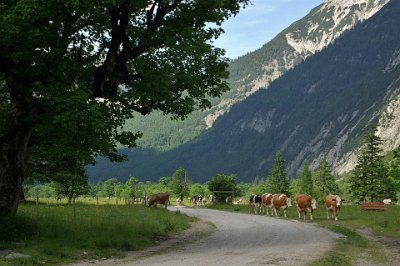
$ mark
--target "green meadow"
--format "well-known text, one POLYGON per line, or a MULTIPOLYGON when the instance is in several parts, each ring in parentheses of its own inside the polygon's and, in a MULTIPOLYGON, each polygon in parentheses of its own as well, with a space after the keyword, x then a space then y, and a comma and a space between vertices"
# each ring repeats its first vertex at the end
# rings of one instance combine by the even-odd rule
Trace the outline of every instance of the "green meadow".
POLYGON ((102 200, 98 206, 84 202, 79 202, 74 205, 65 203, 43 202, 37 205, 33 202, 21 203, 16 217, 2 220, 0 224, 0 250, 13 250, 32 257, 24 259, 0 259, 0 265, 57 265, 87 259, 91 260, 125 256, 123 252, 143 249, 150 246, 157 245, 157 240, 172 234, 178 233, 190 227, 190 222, 195 219, 176 212, 170 212, 160 207, 156 208, 151 208, 140 205, 124 205, 106 204, 107 200, 102 200))

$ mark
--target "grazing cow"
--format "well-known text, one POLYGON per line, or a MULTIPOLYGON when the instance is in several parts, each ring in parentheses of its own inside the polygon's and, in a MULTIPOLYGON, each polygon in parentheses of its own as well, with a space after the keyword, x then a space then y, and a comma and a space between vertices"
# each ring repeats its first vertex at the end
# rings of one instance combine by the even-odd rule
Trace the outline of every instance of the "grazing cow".
POLYGON ((273 211, 272 210, 273 206, 272 201, 272 196, 274 196, 270 193, 266 193, 261 196, 262 198, 261 212, 266 214, 269 215, 269 209, 271 209, 271 215, 273 215, 273 211))
POLYGON ((209 200, 211 204, 213 204, 217 203, 217 199, 215 195, 211 194, 209 197, 209 200))
POLYGON ((340 209, 342 205, 342 201, 344 201, 337 195, 327 195, 325 199, 325 202, 327 211, 327 215, 328 221, 330 218, 330 213, 332 213, 332 219, 334 215, 336 221, 338 220, 338 216, 340 209))
MULTIPOLYGON (((261 196, 259 195, 251 195, 250 198, 250 205, 254 207, 254 210, 255 214, 258 214, 259 211, 261 206, 261 196)), ((250 213, 250 210, 249 211, 250 213)))
POLYGON ((392 200, 390 199, 384 199, 383 201, 384 205, 391 205, 392 204, 392 200))
POLYGON ((169 196, 170 196, 168 192, 160 192, 162 193, 157 193, 153 195, 152 196, 149 201, 148 206, 157 206, 157 204, 163 204, 166 209, 169 204, 170 204, 169 200, 169 196))
POLYGON ((182 206, 182 202, 181 198, 177 198, 176 201, 176 206, 182 206))
POLYGON ((286 211, 287 213, 287 208, 292 206, 290 197, 289 197, 284 194, 275 194, 272 196, 272 200, 273 208, 275 216, 278 216, 278 211, 280 212, 282 209, 284 213, 284 217, 287 218, 286 211))
POLYGON ((301 194, 296 196, 297 209, 298 213, 299 219, 301 219, 301 214, 303 211, 304 215, 303 219, 305 220, 306 218, 306 212, 308 211, 310 214, 310 220, 313 220, 313 212, 316 208, 316 200, 309 195, 307 194, 301 194))

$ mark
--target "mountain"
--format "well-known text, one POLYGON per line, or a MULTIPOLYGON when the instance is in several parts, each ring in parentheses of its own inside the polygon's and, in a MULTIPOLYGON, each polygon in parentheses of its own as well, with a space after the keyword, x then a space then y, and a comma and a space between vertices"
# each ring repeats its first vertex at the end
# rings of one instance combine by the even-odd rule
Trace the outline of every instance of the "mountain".
MULTIPOLYGON (((400 119, 398 115, 400 102, 400 32, 398 20, 400 1, 390 1, 373 16, 344 33, 334 42, 289 70, 279 78, 271 82, 267 90, 259 90, 250 94, 247 98, 237 103, 214 123, 213 127, 194 140, 168 152, 160 153, 150 150, 123 150, 130 157, 128 162, 116 165, 111 165, 102 160, 97 166, 88 169, 92 180, 97 180, 114 176, 124 179, 131 175, 148 180, 157 180, 161 176, 171 175, 173 171, 182 166, 188 170, 189 176, 193 181, 204 182, 217 173, 237 174, 239 181, 250 181, 256 176, 267 176, 276 153, 281 152, 287 163, 290 174, 295 175, 306 159, 314 166, 322 159, 327 158, 338 172, 347 170, 354 166, 355 152, 360 145, 361 139, 370 125, 378 124, 379 133, 385 140, 385 150, 391 150, 400 144, 400 119)), ((344 2, 337 0, 323 4, 344 2)))
POLYGON ((315 8, 304 18, 294 23, 261 48, 257 50, 230 62, 230 76, 228 80, 231 90, 217 99, 212 99, 212 108, 204 112, 197 111, 193 113, 184 121, 171 121, 170 117, 165 117, 161 112, 155 112, 145 117, 138 114, 136 118, 127 122, 126 128, 135 131, 143 131, 143 137, 138 143, 140 147, 149 148, 164 151, 177 147, 195 138, 213 126, 216 119, 228 111, 235 103, 239 102, 260 89, 267 88, 272 81, 278 78, 288 70, 302 62, 309 56, 319 52, 335 40, 345 31, 354 27, 354 25, 367 19, 376 12, 390 0, 327 0, 321 5, 315 8))

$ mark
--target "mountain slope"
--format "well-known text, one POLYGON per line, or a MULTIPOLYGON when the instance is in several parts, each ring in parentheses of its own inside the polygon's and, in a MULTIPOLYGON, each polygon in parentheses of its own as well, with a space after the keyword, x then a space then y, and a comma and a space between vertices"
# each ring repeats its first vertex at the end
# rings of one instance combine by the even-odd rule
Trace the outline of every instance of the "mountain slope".
POLYGON ((225 113, 236 103, 244 99, 261 88, 267 88, 272 81, 278 78, 288 70, 299 64, 309 56, 323 49, 331 43, 345 31, 352 28, 356 24, 370 17, 390 0, 327 0, 321 5, 312 10, 307 16, 296 22, 258 50, 230 62, 230 76, 228 80, 231 90, 218 99, 212 99, 212 108, 204 112, 197 111, 192 114, 184 121, 171 121, 169 117, 164 117, 160 112, 154 112, 150 116, 142 117, 138 115, 135 119, 128 121, 126 127, 134 131, 142 131, 145 136, 138 142, 139 146, 154 148, 158 150, 167 150, 177 147, 190 140, 194 139, 207 129, 213 126, 216 119, 225 113))
MULTIPOLYGON (((280 151, 287 162, 291 175, 299 170, 304 160, 309 160, 314 165, 323 158, 327 158, 333 165, 338 166, 359 146, 362 137, 369 125, 380 122, 381 133, 388 132, 385 127, 395 131, 400 125, 396 114, 399 103, 400 77, 400 26, 398 22, 398 15, 400 11, 400 1, 391 1, 370 19, 347 32, 334 43, 297 66, 272 83, 268 90, 260 90, 234 106, 231 111, 218 119, 213 127, 199 138, 176 149, 162 154, 138 150, 128 152, 130 160, 117 168, 104 163, 92 169, 90 173, 93 179, 115 176, 122 178, 132 175, 147 179, 157 179, 161 176, 171 175, 174 170, 181 166, 187 169, 192 180, 203 182, 218 173, 237 174, 239 180, 252 180, 256 175, 263 176, 267 175, 276 152, 280 151), (118 173, 114 171, 124 169, 128 171, 118 173)), ((396 139, 389 146, 395 146, 400 140, 396 139)))

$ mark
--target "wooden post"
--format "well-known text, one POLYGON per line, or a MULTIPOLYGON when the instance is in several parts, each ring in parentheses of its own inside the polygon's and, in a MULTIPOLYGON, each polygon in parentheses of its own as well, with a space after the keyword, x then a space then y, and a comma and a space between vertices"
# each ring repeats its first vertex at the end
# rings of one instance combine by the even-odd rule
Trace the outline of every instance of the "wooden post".
POLYGON ((118 199, 117 192, 115 192, 116 202, 116 207, 118 207, 118 199))
POLYGON ((40 187, 36 186, 36 219, 38 219, 39 211, 39 188, 40 187))
POLYGON ((73 217, 75 222, 76 214, 76 208, 75 201, 76 195, 73 195, 73 217))
POLYGON ((99 200, 97 195, 96 198, 96 216, 99 216, 99 200))
POLYGON ((132 207, 134 207, 135 199, 134 195, 133 197, 132 195, 132 207))

